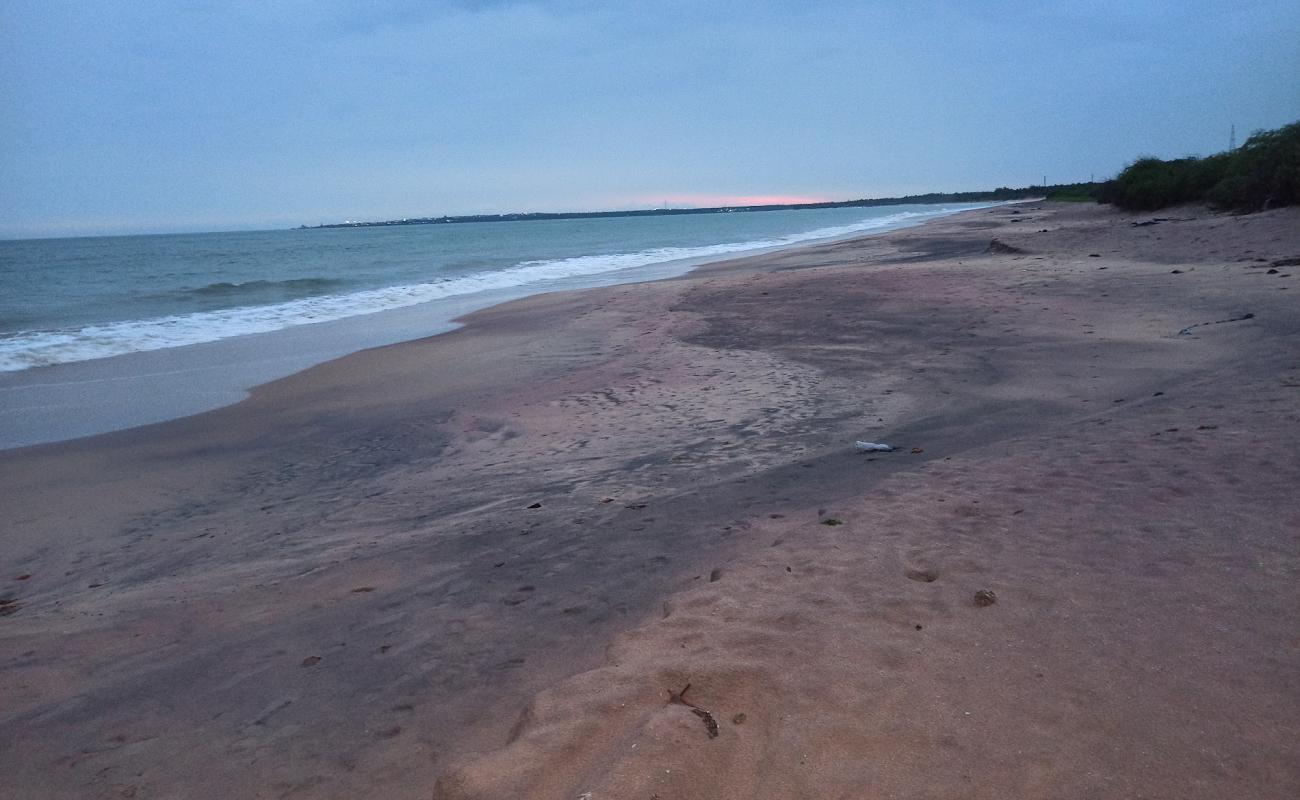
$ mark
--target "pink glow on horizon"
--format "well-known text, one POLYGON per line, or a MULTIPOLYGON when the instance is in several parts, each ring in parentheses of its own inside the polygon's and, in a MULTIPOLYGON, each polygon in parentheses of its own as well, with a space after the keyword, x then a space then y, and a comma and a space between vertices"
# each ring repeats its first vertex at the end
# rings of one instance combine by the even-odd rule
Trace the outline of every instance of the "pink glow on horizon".
POLYGON ((662 207, 665 203, 672 207, 728 207, 762 205, 778 205, 828 202, 828 198, 816 196, 770 195, 669 194, 656 197, 637 197, 627 201, 630 206, 649 208, 662 207))

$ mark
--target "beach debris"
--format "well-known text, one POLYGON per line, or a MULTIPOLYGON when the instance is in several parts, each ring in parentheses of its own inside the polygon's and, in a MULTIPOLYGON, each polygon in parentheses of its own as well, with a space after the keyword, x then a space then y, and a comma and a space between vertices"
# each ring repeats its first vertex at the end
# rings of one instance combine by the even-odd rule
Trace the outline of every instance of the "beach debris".
POLYGON ((313 655, 307 657, 302 660, 301 665, 303 667, 312 667, 322 660, 321 656, 313 655))
POLYGON ((624 508, 631 510, 638 510, 646 508, 648 504, 642 503, 627 504, 624 508))
POLYGON ((715 718, 707 711, 697 707, 693 707, 692 712, 703 720, 709 738, 717 738, 719 734, 719 726, 715 718))
POLYGON ((23 607, 17 600, 16 596, 8 595, 0 596, 0 616, 7 616, 15 613, 23 607))
POLYGON ((1275 268, 1271 268, 1267 270, 1266 274, 1278 274, 1279 270, 1275 268))
POLYGON ((711 713, 686 699, 685 695, 691 686, 689 682, 678 692, 669 691, 669 704, 680 704, 689 707, 695 715, 701 718, 704 723, 708 738, 717 738, 719 734, 719 725, 711 713))
POLYGON ((14 579, 18 581, 23 581, 27 580, 31 578, 31 574, 21 574, 14 579))
POLYGON ((843 524, 843 521, 837 518, 829 517, 821 521, 821 524, 829 526, 838 526, 843 524))
POLYGON ((985 607, 990 606, 996 603, 996 594, 991 590, 986 589, 977 591, 974 596, 974 605, 978 607, 985 607))
POLYGON ((1177 269, 1173 269, 1172 271, 1171 269, 1171 274, 1183 274, 1184 272, 1183 270, 1177 269))
POLYGON ((910 451, 911 454, 920 454, 925 451, 921 448, 917 447, 913 447, 910 451))
POLYGON ((538 509, 542 507, 542 504, 539 502, 535 502, 525 507, 528 509, 538 509))
POLYGON ((1001 241, 995 238, 991 240, 986 250, 988 254, 1027 254, 1027 251, 1001 241))
POLYGON ((1195 328, 1204 326, 1222 324, 1253 319, 1255 315, 1253 313, 1246 313, 1240 316, 1232 318, 1210 322, 1193 324, 1182 329, 1178 332, 1178 335, 1190 335, 1191 330, 1195 328))
POLYGON ((721 568, 714 568, 711 572, 709 576, 709 582, 715 582, 719 580, 722 575, 722 571, 721 568))
POLYGON ((863 452, 892 452, 895 448, 889 444, 869 442, 859 440, 855 442, 855 450, 863 452))

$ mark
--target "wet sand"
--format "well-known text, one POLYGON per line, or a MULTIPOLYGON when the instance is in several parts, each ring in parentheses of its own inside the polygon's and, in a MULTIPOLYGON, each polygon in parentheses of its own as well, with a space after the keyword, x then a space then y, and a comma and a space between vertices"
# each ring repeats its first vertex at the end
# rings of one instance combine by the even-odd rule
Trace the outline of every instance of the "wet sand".
POLYGON ((0 454, 4 523, 0 618, 0 795, 52 797, 850 797, 1288 797, 1300 792, 1299 505, 1300 325, 1292 260, 1300 255, 1300 212, 1292 208, 1239 218, 1180 208, 1155 225, 1096 206, 1024 204, 970 212, 897 233, 725 262, 678 280, 536 297, 478 312, 452 334, 356 354, 262 387, 240 405, 160 425, 0 454), (857 454, 855 439, 894 443, 895 453, 857 454))

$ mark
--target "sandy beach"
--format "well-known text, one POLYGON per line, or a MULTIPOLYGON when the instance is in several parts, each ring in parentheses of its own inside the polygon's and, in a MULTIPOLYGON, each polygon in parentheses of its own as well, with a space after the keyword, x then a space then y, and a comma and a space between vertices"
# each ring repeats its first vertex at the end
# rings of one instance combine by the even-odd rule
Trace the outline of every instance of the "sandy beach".
POLYGON ((457 332, 354 354, 258 388, 246 402, 189 418, 79 440, 0 452, 0 796, 55 798, 1061 798, 1289 798, 1300 792, 1300 285, 1300 208, 1233 217, 1192 207, 1136 216, 1089 204, 1025 203, 963 213, 903 231, 712 264, 680 279, 526 298, 472 314, 457 332), (894 452, 859 453, 856 440, 890 443, 894 452))

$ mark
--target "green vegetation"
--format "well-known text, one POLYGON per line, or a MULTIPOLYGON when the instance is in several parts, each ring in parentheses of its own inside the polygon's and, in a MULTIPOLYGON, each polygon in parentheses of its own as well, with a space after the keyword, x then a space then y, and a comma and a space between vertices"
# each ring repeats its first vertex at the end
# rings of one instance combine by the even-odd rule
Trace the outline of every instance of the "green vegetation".
POLYGON ((1050 200, 1075 201, 1092 201, 1104 184, 1098 183, 1074 183, 1076 184, 1036 185, 1016 188, 1002 187, 989 191, 977 191, 921 194, 908 196, 797 204, 782 204, 695 208, 670 208, 595 212, 536 212, 483 215, 424 217, 374 222, 350 222, 313 226, 319 228, 333 228, 544 220, 704 214, 786 210, 889 206, 903 204, 930 204, 1007 201, 1045 197, 1050 200))
POLYGON ((1046 199, 1055 202, 1097 202, 1098 193, 1105 184, 1093 182, 1084 183, 1069 184, 1047 187, 1046 199))
POLYGON ((1097 192, 1098 202, 1110 203, 1127 210, 1148 211, 1186 203, 1206 203, 1220 209, 1250 212, 1300 203, 1300 121, 1275 130, 1255 132, 1240 148, 1201 158, 1191 157, 1166 161, 1152 157, 1139 158, 1097 192))
POLYGON ((1166 161, 1153 157, 1138 158, 1111 181, 999 188, 989 191, 949 192, 831 202, 699 208, 649 209, 625 211, 525 213, 411 218, 378 222, 354 222, 316 226, 323 228, 380 226, 699 214, 941 203, 1007 201, 1042 197, 1054 202, 1106 202, 1127 210, 1149 211, 1185 203, 1207 203, 1217 208, 1248 212, 1300 203, 1300 121, 1272 131, 1257 131, 1239 148, 1203 158, 1191 157, 1166 161))

